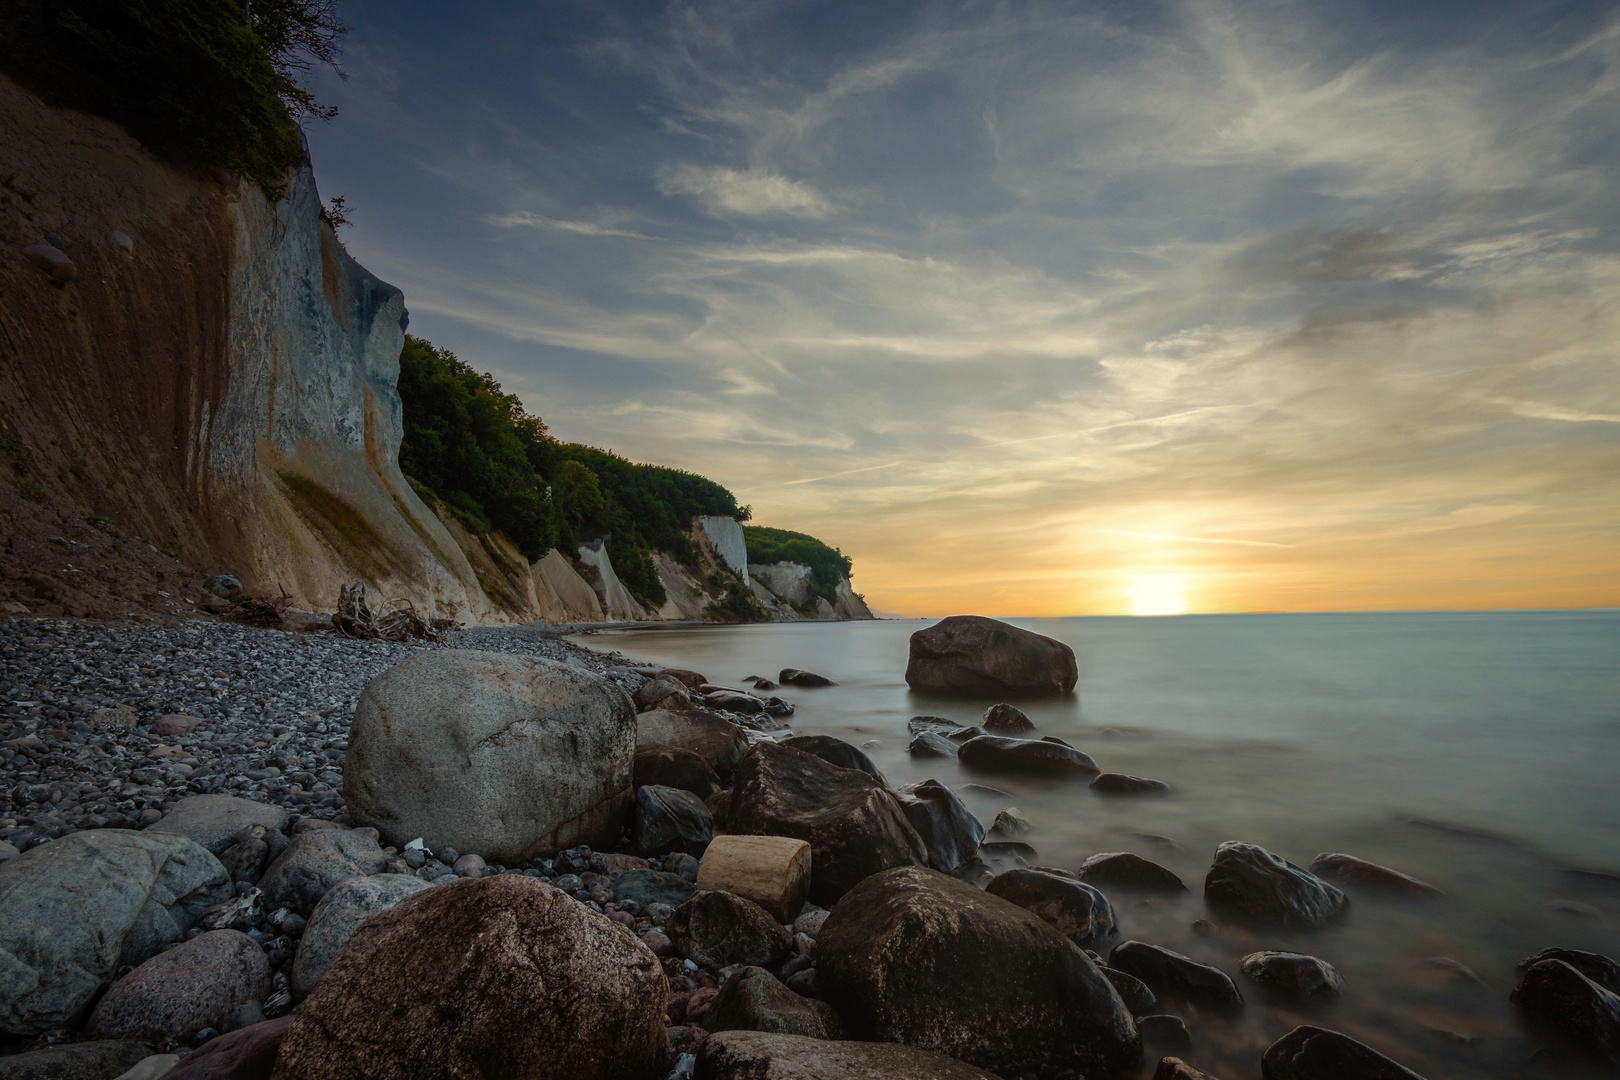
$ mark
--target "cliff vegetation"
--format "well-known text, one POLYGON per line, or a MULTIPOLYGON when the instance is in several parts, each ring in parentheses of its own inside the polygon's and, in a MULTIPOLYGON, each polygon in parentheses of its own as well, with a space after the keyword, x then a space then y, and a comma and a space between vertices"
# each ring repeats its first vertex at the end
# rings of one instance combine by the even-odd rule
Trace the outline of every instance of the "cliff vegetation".
POLYGON ((809 566, 812 574, 808 587, 811 594, 833 603, 837 602, 836 590, 840 581, 852 575, 852 561, 840 551, 807 534, 761 526, 743 526, 748 559, 751 564, 796 563, 809 566))

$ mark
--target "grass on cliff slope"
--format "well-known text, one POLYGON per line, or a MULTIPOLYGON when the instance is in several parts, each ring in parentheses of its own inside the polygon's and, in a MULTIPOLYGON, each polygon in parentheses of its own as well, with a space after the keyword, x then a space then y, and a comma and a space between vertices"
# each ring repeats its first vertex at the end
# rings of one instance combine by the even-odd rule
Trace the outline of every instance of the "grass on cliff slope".
POLYGON ((836 585, 852 573, 852 561, 841 552, 806 534, 760 526, 744 526, 743 530, 749 563, 765 564, 788 562, 808 565, 812 572, 809 590, 831 603, 836 603, 836 585))
POLYGON ((222 167, 257 183, 273 201, 286 193, 286 169, 304 159, 298 117, 331 117, 336 110, 321 107, 296 81, 312 59, 332 63, 343 31, 333 12, 332 0, 221 0, 8 0, 0 5, 0 69, 54 104, 110 118, 159 155, 201 165, 222 167))

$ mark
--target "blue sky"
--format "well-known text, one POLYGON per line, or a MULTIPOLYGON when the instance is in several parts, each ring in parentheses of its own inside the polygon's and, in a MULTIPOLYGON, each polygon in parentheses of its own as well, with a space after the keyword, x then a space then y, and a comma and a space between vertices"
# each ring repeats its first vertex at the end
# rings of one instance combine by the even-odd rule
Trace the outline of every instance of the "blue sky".
POLYGON ((351 252, 406 292, 413 330, 494 374, 565 438, 704 473, 734 489, 764 523, 813 532, 855 557, 858 586, 878 607, 911 613, 1545 606, 1620 604, 1620 261, 1616 257, 1620 10, 1615 4, 978 3, 418 4, 348 0, 347 81, 316 80, 341 116, 308 132, 320 187, 352 204, 351 252))

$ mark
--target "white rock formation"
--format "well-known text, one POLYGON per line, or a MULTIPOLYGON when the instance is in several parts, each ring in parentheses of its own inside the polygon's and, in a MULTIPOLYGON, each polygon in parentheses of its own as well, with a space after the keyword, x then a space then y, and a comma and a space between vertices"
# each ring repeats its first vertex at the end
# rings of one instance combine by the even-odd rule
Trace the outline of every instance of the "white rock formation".
POLYGON ((833 606, 836 616, 841 619, 872 619, 877 618, 860 595, 855 593, 847 578, 840 581, 836 588, 836 602, 833 606))
POLYGON ((749 574, 776 596, 793 604, 805 604, 809 598, 813 571, 808 565, 786 562, 771 564, 754 564, 749 567, 749 574))
POLYGON ((734 518, 727 516, 702 516, 695 519, 705 538, 724 564, 746 580, 748 576, 748 567, 746 545, 742 528, 734 518))
POLYGON ((530 571, 536 598, 536 614, 539 619, 549 622, 597 622, 605 620, 602 606, 595 592, 560 552, 551 548, 542 559, 532 564, 530 571))
POLYGON ((599 538, 578 547, 580 560, 596 571, 596 580, 591 584, 608 619, 612 621, 644 621, 649 619, 649 614, 631 595, 615 573, 605 543, 599 538))

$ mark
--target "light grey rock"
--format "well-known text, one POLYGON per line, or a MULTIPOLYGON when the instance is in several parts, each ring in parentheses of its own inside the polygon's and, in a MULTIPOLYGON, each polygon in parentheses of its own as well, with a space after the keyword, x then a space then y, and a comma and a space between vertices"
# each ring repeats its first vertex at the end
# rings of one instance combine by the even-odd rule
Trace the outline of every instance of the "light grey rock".
POLYGON ((232 891, 223 866, 205 849, 185 837, 118 830, 95 830, 73 833, 0 864, 0 1031, 23 1036, 64 1026, 80 1013, 123 965, 138 965, 183 935, 202 911, 226 900, 232 891))
POLYGON ((301 939, 292 973, 292 990, 296 999, 301 1000, 311 992, 325 970, 346 944, 356 928, 369 917, 392 907, 405 897, 429 887, 425 882, 408 875, 380 874, 376 876, 352 879, 333 888, 315 908, 301 939))
POLYGON ((244 830, 254 825, 261 825, 268 831, 278 832, 284 829, 290 814, 283 808, 245 799, 215 794, 203 794, 181 799, 158 823, 149 827, 148 832, 173 834, 188 837, 218 856, 239 841, 244 830))
POLYGON ((375 839, 366 833, 337 829, 322 829, 303 833, 293 838, 287 849, 267 870, 260 882, 267 906, 273 908, 285 906, 307 917, 329 891, 349 879, 381 873, 389 860, 375 839))
POLYGON ((86 1029, 89 1034, 103 1038, 134 1038, 171 1047, 185 1041, 204 1028, 222 1029, 241 1006, 267 998, 271 989, 271 971, 264 952, 252 938, 235 930, 210 931, 149 959, 114 984, 96 1005, 86 1029))
POLYGON ((116 1080, 153 1054, 145 1044, 132 1040, 100 1040, 52 1046, 14 1056, 0 1057, 0 1080, 116 1080))
POLYGON ((608 848, 616 841, 630 805, 637 725, 633 705, 623 689, 584 670, 547 661, 488 652, 441 650, 415 655, 366 685, 351 725, 343 786, 348 810, 355 823, 375 827, 391 846, 423 836, 432 847, 452 846, 510 866, 579 844, 608 848))

